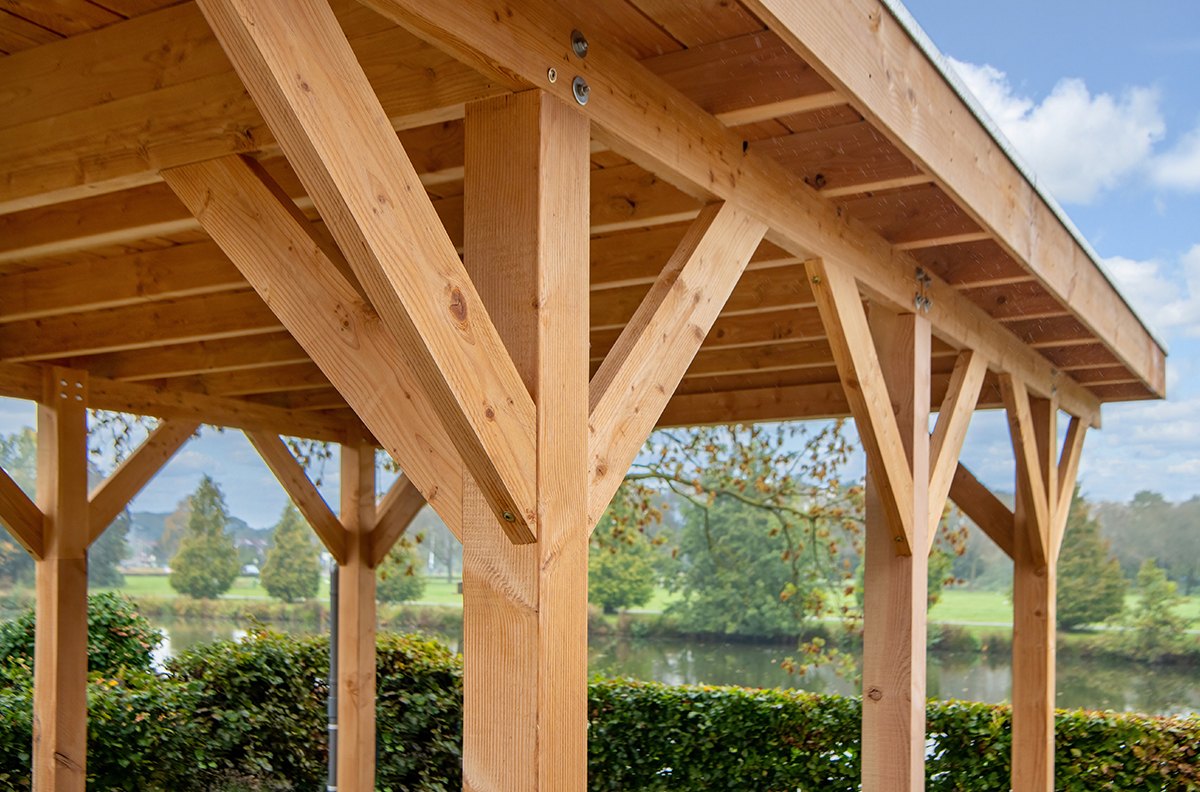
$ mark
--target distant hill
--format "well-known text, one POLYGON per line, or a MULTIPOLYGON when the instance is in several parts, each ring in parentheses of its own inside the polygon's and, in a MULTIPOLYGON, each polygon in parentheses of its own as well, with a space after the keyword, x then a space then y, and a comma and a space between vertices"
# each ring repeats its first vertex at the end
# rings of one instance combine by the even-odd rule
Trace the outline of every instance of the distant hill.
MULTIPOLYGON (((160 539, 165 528, 165 521, 173 512, 158 513, 148 512, 131 512, 131 526, 127 539, 130 543, 143 542, 147 545, 157 543, 160 539)), ((232 533, 235 539, 267 540, 270 529, 255 529, 239 518, 231 517, 229 521, 228 531, 232 533)))

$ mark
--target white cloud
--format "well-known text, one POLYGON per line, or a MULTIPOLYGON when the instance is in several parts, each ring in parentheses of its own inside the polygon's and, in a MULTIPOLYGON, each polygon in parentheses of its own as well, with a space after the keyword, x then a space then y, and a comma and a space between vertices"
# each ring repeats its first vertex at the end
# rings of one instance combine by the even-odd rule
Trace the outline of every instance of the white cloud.
POLYGON ((1133 88, 1118 100, 1107 94, 1091 95, 1082 79, 1062 79, 1041 103, 1014 93, 1005 73, 987 65, 980 66, 950 59, 956 71, 1037 175, 1039 182, 1062 202, 1089 203, 1102 191, 1113 188, 1124 178, 1147 165, 1151 158, 1153 145, 1165 133, 1165 125, 1158 108, 1158 92, 1148 88, 1133 88))
POLYGON ((1159 186, 1187 191, 1200 191, 1200 126, 1178 140, 1173 148, 1156 158, 1151 171, 1153 181, 1159 186))
POLYGON ((1178 267, 1172 268, 1157 260, 1137 261, 1119 256, 1103 259, 1103 263, 1116 282, 1121 292, 1143 318, 1159 331, 1179 330, 1189 336, 1200 336, 1200 243, 1181 256, 1178 267))

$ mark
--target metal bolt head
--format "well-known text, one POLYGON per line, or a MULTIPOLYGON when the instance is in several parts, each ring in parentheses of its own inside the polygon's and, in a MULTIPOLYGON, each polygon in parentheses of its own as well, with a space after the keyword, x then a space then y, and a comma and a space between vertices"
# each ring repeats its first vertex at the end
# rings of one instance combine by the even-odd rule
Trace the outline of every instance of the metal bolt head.
POLYGON ((573 93, 576 100, 580 105, 587 105, 590 89, 583 77, 577 75, 572 82, 573 93))
POLYGON ((813 276, 812 279, 812 283, 817 285, 821 285, 821 280, 820 276, 813 276))
POLYGON ((588 42, 585 36, 578 30, 573 30, 571 34, 571 43, 574 54, 581 59, 586 57, 588 50, 588 42))
POLYGON ((547 78, 550 83, 555 83, 557 79, 557 72, 555 68, 552 67, 548 69, 547 78))
POLYGON ((512 512, 506 511, 502 513, 503 519, 507 522, 515 522, 515 516, 512 512))

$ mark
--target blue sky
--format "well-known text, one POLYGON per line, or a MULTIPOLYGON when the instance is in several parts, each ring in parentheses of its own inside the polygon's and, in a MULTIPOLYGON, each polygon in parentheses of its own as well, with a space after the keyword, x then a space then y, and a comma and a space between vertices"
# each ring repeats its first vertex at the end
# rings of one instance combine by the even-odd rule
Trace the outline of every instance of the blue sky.
MULTIPOLYGON (((988 2, 955 0, 908 0, 907 7, 940 50, 955 61, 960 74, 1097 251, 1131 303, 1169 345, 1167 401, 1104 407, 1104 430, 1088 435, 1079 480, 1092 500, 1127 500, 1140 489, 1157 490, 1176 502, 1200 494, 1200 82, 1200 6, 1195 0, 1065 2, 1058 0, 988 2)), ((221 485, 232 512, 258 528, 275 523, 287 497, 240 432, 205 429, 203 438, 191 441, 133 504, 134 510, 169 511, 207 472, 221 485)), ((1013 455, 1001 412, 977 414, 963 453, 964 462, 992 488, 1012 491, 1013 455)), ((8 434, 35 422, 32 404, 0 399, 0 433, 8 434)), ((325 492, 336 505, 337 462, 325 470, 325 492)))

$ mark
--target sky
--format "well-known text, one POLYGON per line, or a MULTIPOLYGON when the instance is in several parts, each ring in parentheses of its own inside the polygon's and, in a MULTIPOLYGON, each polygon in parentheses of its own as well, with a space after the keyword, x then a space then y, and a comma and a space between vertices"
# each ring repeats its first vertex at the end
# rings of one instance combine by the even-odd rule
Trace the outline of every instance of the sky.
MULTIPOLYGON (((978 98, 1033 171, 1094 247, 1126 298, 1167 346, 1168 400, 1104 406, 1102 430, 1089 432, 1078 476, 1085 496, 1094 501, 1126 501, 1141 489, 1155 490, 1175 502, 1200 494, 1200 3, 1195 0, 1072 0, 907 0, 908 9, 978 98)), ((203 429, 202 437, 191 441, 130 506, 135 511, 169 512, 208 473, 223 489, 231 512, 258 528, 276 523, 287 496, 240 432, 203 429)), ((993 489, 1012 492, 1014 463, 1003 412, 978 412, 964 446, 963 462, 993 489)), ((33 404, 0 398, 0 435, 36 424, 33 404)), ((322 473, 322 491, 337 508, 337 460, 322 473)))

